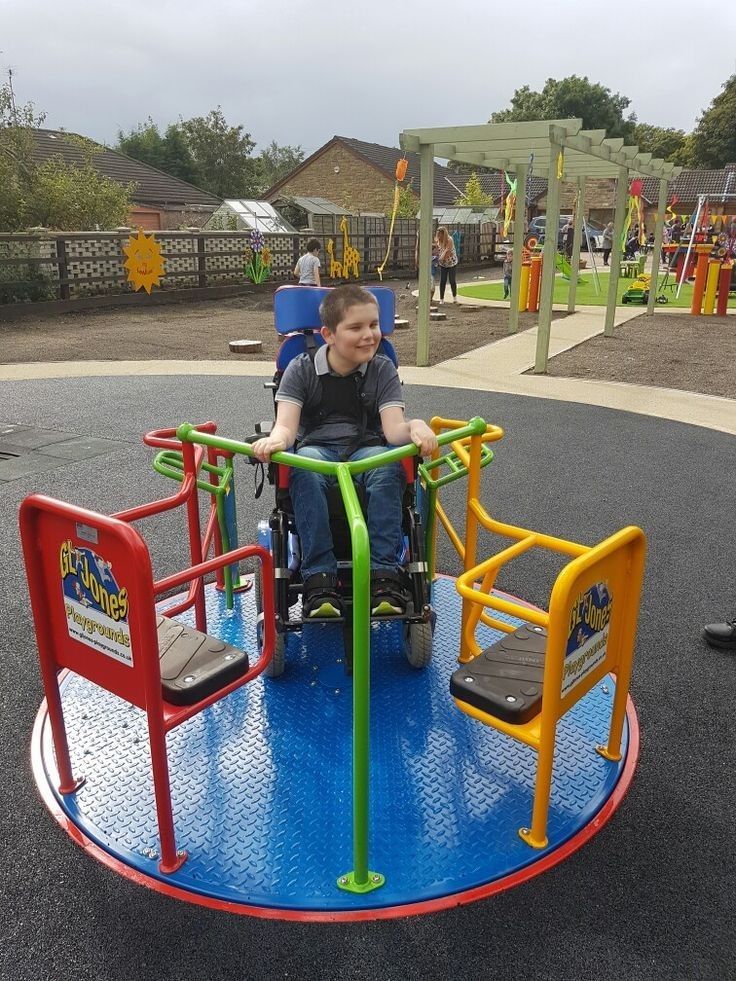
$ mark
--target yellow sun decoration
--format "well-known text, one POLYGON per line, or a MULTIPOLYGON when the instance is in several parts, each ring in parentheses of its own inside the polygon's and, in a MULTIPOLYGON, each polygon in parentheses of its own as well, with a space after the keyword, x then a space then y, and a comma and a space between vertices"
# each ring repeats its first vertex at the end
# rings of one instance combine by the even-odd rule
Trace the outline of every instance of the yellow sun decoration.
POLYGON ((150 294, 152 287, 160 285, 160 280, 165 272, 164 263, 159 244, 155 239, 154 235, 146 236, 142 230, 138 229, 137 235, 131 234, 128 245, 123 247, 123 251, 127 257, 124 266, 128 272, 128 281, 134 285, 136 291, 143 288, 150 294))

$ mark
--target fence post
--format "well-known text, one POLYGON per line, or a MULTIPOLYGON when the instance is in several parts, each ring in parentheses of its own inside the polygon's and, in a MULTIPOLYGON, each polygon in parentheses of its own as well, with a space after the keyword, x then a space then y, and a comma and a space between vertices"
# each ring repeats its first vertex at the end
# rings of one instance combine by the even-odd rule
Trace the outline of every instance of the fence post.
POLYGON ((197 241, 197 259, 198 287, 205 288, 207 284, 206 269, 205 235, 199 232, 196 237, 197 241))
POLYGON ((66 248, 66 242, 64 238, 56 238, 56 253, 58 261, 59 293, 60 300, 66 300, 70 299, 70 289, 68 279, 68 264, 66 248))

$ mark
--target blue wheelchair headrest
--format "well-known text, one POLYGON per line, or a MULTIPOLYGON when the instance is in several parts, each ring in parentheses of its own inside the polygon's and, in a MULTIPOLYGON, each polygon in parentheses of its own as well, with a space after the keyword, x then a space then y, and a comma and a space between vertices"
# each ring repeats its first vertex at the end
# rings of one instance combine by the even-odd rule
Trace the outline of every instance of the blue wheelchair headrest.
MULTIPOLYGON (((331 288, 293 285, 285 285, 277 289, 274 295, 274 314, 276 331, 280 334, 290 334, 296 331, 309 329, 318 330, 322 326, 319 311, 320 304, 331 288)), ((379 319, 382 335, 386 336, 394 333, 395 309, 395 296, 393 290, 387 287, 365 287, 376 299, 379 309, 379 319)))

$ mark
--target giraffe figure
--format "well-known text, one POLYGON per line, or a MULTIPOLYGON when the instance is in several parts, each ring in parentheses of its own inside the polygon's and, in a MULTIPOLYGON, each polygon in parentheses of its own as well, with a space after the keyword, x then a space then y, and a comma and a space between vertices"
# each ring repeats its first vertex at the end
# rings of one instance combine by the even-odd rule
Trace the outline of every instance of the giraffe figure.
POLYGON ((352 274, 355 278, 359 278, 359 273, 360 253, 349 243, 348 222, 345 215, 340 222, 340 229, 343 234, 343 267, 342 272, 343 278, 349 279, 352 274))
POLYGON ((342 278, 343 272, 342 264, 334 258, 334 241, 330 238, 327 243, 326 248, 329 258, 330 263, 329 268, 329 278, 342 278))

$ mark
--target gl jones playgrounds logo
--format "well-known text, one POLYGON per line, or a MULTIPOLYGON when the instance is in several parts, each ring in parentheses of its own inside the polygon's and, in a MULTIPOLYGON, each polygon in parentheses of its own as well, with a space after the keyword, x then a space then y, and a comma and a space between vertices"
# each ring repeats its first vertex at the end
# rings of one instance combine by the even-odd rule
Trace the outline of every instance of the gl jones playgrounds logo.
POLYGON ((74 546, 70 540, 62 542, 59 555, 61 576, 68 633, 75 640, 105 655, 132 666, 133 662, 128 621, 129 605, 127 588, 118 586, 109 563, 90 549, 74 546))
POLYGON ((604 581, 592 586, 573 603, 570 613, 570 628, 566 650, 561 693, 563 698, 577 684, 594 670, 604 659, 606 655, 613 598, 609 592, 608 583, 604 581))

